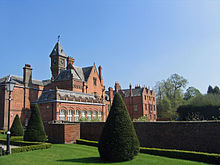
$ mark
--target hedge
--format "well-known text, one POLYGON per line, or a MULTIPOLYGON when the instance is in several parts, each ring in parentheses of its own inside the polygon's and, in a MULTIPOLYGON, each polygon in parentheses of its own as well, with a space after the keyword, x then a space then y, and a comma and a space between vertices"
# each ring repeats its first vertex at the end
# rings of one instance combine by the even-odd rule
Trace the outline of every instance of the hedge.
MULTIPOLYGON (((170 149, 166 149, 150 148, 140 147, 140 153, 144 153, 154 155, 163 156, 173 158, 189 160, 202 162, 216 164, 220 164, 220 154, 208 153, 198 152, 190 151, 178 150, 170 149)), ((76 142, 77 144, 81 144, 93 146, 98 146, 98 142, 96 141, 92 141, 81 139, 77 139, 76 142)))
MULTIPOLYGON (((10 145, 20 146, 22 147, 15 148, 11 148, 11 152, 14 153, 24 152, 36 150, 45 149, 49 148, 53 145, 50 143, 35 142, 23 141, 12 141, 14 140, 10 141, 10 145)), ((5 139, 0 139, 0 143, 3 144, 7 145, 5 144, 7 144, 7 140, 5 139)), ((3 155, 4 155, 6 151, 4 151, 3 155)))

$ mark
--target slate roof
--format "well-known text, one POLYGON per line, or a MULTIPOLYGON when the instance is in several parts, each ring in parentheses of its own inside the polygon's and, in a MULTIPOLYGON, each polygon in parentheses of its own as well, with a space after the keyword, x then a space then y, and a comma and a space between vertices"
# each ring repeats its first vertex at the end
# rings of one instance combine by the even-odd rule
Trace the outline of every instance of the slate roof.
POLYGON ((65 57, 66 57, 66 55, 63 48, 60 43, 59 40, 54 47, 50 55, 50 56, 54 56, 59 55, 65 57))
POLYGON ((56 96, 57 95, 59 95, 61 97, 76 97, 76 98, 80 97, 84 99, 84 98, 96 100, 97 99, 93 96, 95 95, 85 93, 75 92, 68 90, 59 89, 55 90, 43 91, 40 97, 39 98, 36 102, 40 102, 44 101, 42 102, 49 101, 53 101, 57 99, 56 96))
MULTIPOLYGON (((23 82, 23 77, 11 75, 7 75, 9 76, 6 76, 2 78, 0 78, 0 84, 4 84, 9 78, 10 77, 11 77, 11 81, 17 84, 21 85, 25 84, 23 82)), ((32 84, 37 85, 44 86, 49 84, 50 83, 52 82, 49 80, 42 80, 44 81, 36 80, 32 80, 32 84)))
POLYGON ((86 67, 82 68, 81 67, 73 66, 73 69, 68 70, 64 70, 60 72, 60 73, 55 79, 55 81, 61 81, 70 80, 73 76, 73 80, 74 79, 82 81, 87 81, 92 70, 93 66, 86 67))
MULTIPOLYGON (((146 89, 147 94, 149 89, 145 88, 134 88, 136 89, 132 89, 132 96, 141 96, 142 94, 144 89, 146 89)), ((119 91, 123 93, 125 97, 130 97, 130 89, 122 89, 119 91)), ((109 91, 104 92, 109 96, 109 91)), ((113 95, 115 95, 115 91, 113 91, 113 95)), ((152 95, 152 90, 150 90, 150 91, 152 95)))

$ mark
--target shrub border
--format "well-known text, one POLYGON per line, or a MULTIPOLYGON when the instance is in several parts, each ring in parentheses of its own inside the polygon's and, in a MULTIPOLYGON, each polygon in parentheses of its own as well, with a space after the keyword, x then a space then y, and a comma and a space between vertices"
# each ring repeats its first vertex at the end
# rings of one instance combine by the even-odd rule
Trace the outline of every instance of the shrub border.
MULTIPOLYGON (((140 147, 140 153, 144 153, 154 155, 163 156, 173 158, 188 160, 202 162, 216 164, 220 164, 220 154, 210 153, 198 152, 190 151, 178 150, 170 149, 166 149, 150 148, 140 147)), ((98 146, 98 142, 97 141, 93 141, 82 139, 77 139, 75 143, 80 144, 92 146, 98 146)))
MULTIPOLYGON (((51 147, 53 145, 50 143, 35 142, 21 141, 10 141, 11 146, 12 145, 19 146, 21 147, 15 148, 11 148, 11 153, 27 152, 30 151, 38 150, 43 149, 47 149, 51 147)), ((0 139, 0 143, 5 144, 7 143, 7 140, 5 139, 0 139)), ((7 151, 3 151, 3 155, 7 154, 5 152, 7 151)))

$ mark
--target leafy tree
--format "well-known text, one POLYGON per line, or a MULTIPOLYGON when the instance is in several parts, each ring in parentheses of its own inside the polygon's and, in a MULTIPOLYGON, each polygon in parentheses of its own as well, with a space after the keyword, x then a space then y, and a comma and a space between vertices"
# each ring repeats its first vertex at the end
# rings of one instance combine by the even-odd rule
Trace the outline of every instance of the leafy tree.
POLYGON ((211 85, 209 85, 208 89, 207 94, 212 94, 213 93, 213 89, 211 85))
POLYGON ((101 159, 108 161, 115 162, 117 162, 129 160, 133 159, 133 157, 137 155, 139 151, 139 142, 135 131, 129 115, 125 104, 122 98, 119 93, 116 93, 114 97, 113 103, 109 114, 106 122, 103 129, 99 140, 99 144, 98 148, 101 159))
POLYGON ((213 94, 215 94, 220 95, 220 90, 218 86, 215 86, 213 90, 213 94))
POLYGON ((179 105, 181 105, 183 102, 183 90, 186 86, 188 82, 185 78, 177 74, 172 74, 167 80, 163 80, 159 82, 158 81, 155 87, 154 86, 157 99, 157 107, 161 108, 161 110, 165 110, 168 108, 164 107, 160 107, 163 106, 167 105, 166 104, 162 104, 160 101, 164 99, 165 96, 170 102, 171 106, 171 111, 168 113, 170 114, 169 118, 174 119, 176 119, 177 115, 176 111, 179 105))
POLYGON ((17 114, 10 129, 11 135, 14 136, 23 136, 24 134, 24 129, 23 128, 19 117, 18 114, 17 114))
POLYGON ((27 128, 24 135, 24 140, 26 141, 30 141, 43 142, 47 140, 47 139, 43 124, 41 117, 39 108, 37 104, 35 104, 35 106, 31 108, 31 116, 29 121, 28 124, 27 128))
POLYGON ((159 101, 158 105, 157 106, 157 117, 160 118, 172 118, 170 117, 174 115, 173 113, 172 115, 172 110, 170 101, 167 97, 163 97, 163 99, 159 101))
POLYGON ((189 87, 186 91, 184 95, 184 100, 188 100, 194 97, 201 96, 202 95, 199 90, 193 87, 189 87))

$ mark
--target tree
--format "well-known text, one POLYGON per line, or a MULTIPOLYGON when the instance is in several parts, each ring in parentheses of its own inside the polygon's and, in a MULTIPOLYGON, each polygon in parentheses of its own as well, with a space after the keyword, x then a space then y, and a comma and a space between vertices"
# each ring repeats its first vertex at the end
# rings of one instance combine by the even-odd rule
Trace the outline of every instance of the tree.
POLYGON ((211 85, 209 85, 208 89, 207 94, 212 94, 213 93, 213 89, 211 85))
POLYGON ((186 91, 184 95, 184 100, 188 100, 194 97, 196 97, 202 95, 199 90, 193 87, 189 87, 186 91))
POLYGON ((23 136, 24 134, 24 129, 23 128, 19 117, 18 114, 17 114, 10 129, 11 135, 12 136, 23 136))
POLYGON ((172 111, 170 100, 166 97, 163 97, 163 99, 159 101, 158 105, 157 106, 157 117, 160 118, 171 118, 171 116, 175 114, 172 114, 172 111))
POLYGON ((101 159, 108 161, 117 162, 129 160, 133 159, 133 157, 137 155, 139 151, 139 142, 135 131, 129 115, 125 104, 122 98, 118 92, 117 92, 114 97, 113 103, 109 114, 103 129, 99 140, 99 144, 98 148, 101 159))
POLYGON ((27 141, 32 141, 43 142, 47 140, 47 139, 43 124, 41 117, 39 108, 37 104, 35 104, 35 106, 31 108, 31 116, 26 130, 24 136, 24 140, 27 141))
POLYGON ((220 95, 220 90, 218 86, 215 86, 213 90, 213 94, 215 94, 220 95))
POLYGON ((188 82, 185 78, 177 74, 172 74, 167 80, 163 80, 157 83, 154 89, 155 89, 156 94, 157 98, 157 107, 159 107, 162 109, 160 110, 166 110, 166 107, 160 107, 163 106, 167 104, 162 104, 160 101, 164 99, 165 96, 170 102, 171 106, 171 110, 169 113, 171 116, 168 117, 172 119, 172 120, 176 119, 177 115, 176 111, 179 105, 181 105, 183 102, 183 90, 186 86, 188 82))

